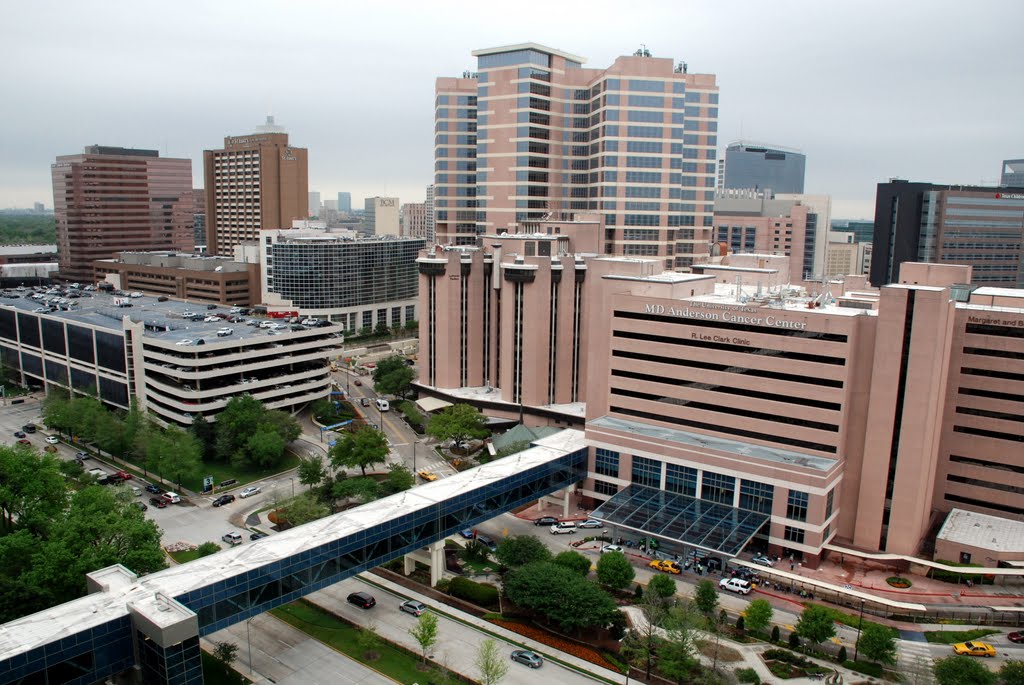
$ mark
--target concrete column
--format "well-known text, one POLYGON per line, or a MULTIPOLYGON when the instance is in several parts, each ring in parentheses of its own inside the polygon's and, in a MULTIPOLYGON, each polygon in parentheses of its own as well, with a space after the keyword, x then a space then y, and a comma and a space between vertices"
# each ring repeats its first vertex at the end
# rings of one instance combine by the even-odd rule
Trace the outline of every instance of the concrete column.
POLYGON ((444 549, 444 539, 430 544, 427 548, 430 560, 430 567, 431 575, 430 582, 432 587, 435 587, 441 579, 444 571, 446 569, 444 549))
POLYGON ((403 571, 406 576, 410 575, 415 570, 415 566, 416 560, 412 557, 414 556, 406 554, 403 559, 404 561, 404 566, 403 571))

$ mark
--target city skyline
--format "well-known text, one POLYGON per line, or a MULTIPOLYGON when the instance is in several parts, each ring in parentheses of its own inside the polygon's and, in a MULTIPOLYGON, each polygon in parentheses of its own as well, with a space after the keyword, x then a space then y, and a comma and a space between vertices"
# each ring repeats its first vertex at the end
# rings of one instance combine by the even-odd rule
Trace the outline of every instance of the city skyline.
POLYGON ((436 76, 475 70, 473 50, 532 41, 585 56, 587 66, 600 66, 644 47, 654 55, 687 62, 691 72, 716 74, 721 91, 719 150, 739 138, 801 149, 807 156, 806 193, 832 194, 834 217, 871 218, 876 184, 894 177, 943 183, 997 184, 1001 161, 1022 156, 1024 135, 1014 121, 1024 97, 998 69, 1024 8, 990 1, 965 16, 951 3, 818 5, 796 2, 719 7, 706 2, 652 3, 632 15, 609 3, 566 2, 544 7, 546 20, 538 25, 528 7, 518 16, 497 16, 463 2, 446 11, 444 41, 422 28, 436 18, 432 6, 398 2, 367 6, 338 6, 328 3, 183 4, 183 10, 154 23, 142 5, 44 2, 11 10, 0 36, 9 53, 0 68, 9 96, 1 108, 6 126, 0 136, 0 206, 52 205, 49 164, 58 155, 94 144, 159 149, 162 156, 191 158, 197 188, 202 185, 202 150, 217 148, 224 136, 254 130, 272 113, 297 146, 309 148, 309 188, 328 196, 348 190, 357 206, 368 196, 398 196, 402 202, 420 202, 432 178, 433 93, 436 76), (952 86, 971 107, 945 105, 952 86))

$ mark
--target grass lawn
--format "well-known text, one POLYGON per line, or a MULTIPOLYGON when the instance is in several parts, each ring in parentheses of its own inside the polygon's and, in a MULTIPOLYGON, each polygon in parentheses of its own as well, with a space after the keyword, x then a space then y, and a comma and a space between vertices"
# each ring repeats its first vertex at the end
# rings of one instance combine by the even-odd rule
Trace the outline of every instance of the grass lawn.
MULTIPOLYGON (((298 467, 299 457, 293 453, 288 453, 280 464, 275 466, 253 471, 241 472, 231 465, 223 462, 203 462, 199 476, 193 479, 185 479, 182 484, 186 488, 195 492, 202 492, 203 477, 211 475, 215 484, 232 479, 237 479, 237 484, 230 487, 235 488, 298 467)), ((150 477, 161 474, 150 471, 150 477)), ((141 468, 135 465, 135 470, 141 473, 141 468)))
POLYGON ((232 669, 226 666, 212 655, 204 651, 202 653, 203 680, 206 685, 244 685, 252 682, 232 669))
POLYGON ((323 611, 314 605, 303 600, 299 601, 271 610, 271 614, 327 645, 403 684, 410 685, 428 680, 427 674, 416 667, 421 660, 387 643, 382 643, 378 650, 380 657, 374 661, 366 661, 357 645, 358 629, 323 611))
POLYGON ((963 631, 928 631, 924 633, 926 639, 929 643, 942 644, 952 644, 975 640, 985 637, 989 635, 999 634, 1002 631, 991 629, 974 629, 963 631))
MULTIPOLYGON (((197 549, 189 550, 174 552, 168 552, 168 554, 173 559, 179 563, 186 563, 194 560, 200 557, 197 549)), ((223 548, 223 545, 218 545, 218 550, 223 548)))

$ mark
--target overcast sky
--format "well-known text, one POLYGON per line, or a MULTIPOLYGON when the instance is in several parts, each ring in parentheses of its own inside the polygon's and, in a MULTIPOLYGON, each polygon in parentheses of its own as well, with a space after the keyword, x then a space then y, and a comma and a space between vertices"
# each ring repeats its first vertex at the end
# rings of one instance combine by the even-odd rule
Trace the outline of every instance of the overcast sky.
POLYGON ((1024 2, 906 1, 666 0, 662 2, 546 1, 490 2, 432 1, 186 1, 0 0, 0 207, 53 204, 49 167, 57 155, 78 153, 89 143, 159 149, 162 155, 192 158, 196 187, 202 186, 202 149, 221 147, 223 136, 251 133, 270 112, 289 132, 292 144, 309 148, 309 187, 329 200, 345 189, 359 208, 367 195, 395 195, 403 202, 420 202, 432 177, 433 79, 475 69, 474 49, 533 41, 585 57, 587 67, 601 68, 644 45, 655 55, 688 62, 690 73, 715 73, 720 89, 719 147, 741 138, 802 149, 807 155, 806 192, 831 194, 834 218, 872 217, 876 183, 894 177, 933 182, 996 184, 1002 159, 1024 157, 1024 76, 1021 53, 1024 2))

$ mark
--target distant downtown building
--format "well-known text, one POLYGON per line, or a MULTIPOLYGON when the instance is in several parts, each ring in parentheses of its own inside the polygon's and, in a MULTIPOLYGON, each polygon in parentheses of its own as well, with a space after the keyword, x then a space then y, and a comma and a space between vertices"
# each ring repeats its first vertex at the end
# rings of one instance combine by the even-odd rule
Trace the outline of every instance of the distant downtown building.
POLYGON ((259 242, 260 262, 263 268, 262 301, 270 316, 310 316, 329 320, 352 332, 386 326, 391 329, 400 328, 417 321, 418 289, 417 256, 426 244, 422 238, 401 238, 397 236, 358 236, 348 231, 338 234, 306 229, 292 229, 280 231, 263 231, 259 242))
POLYGON ((804 186, 806 156, 798 150, 739 141, 730 144, 726 149, 721 187, 725 189, 743 189, 770 190, 776 194, 783 193, 803 194, 804 186))
MULTIPOLYGON (((589 473, 578 491, 594 506, 651 508, 632 523, 617 522, 619 534, 639 540, 656 535, 662 552, 734 555, 744 547, 817 565, 825 555, 889 553, 914 557, 950 512, 965 510, 995 517, 1007 525, 1024 515, 1024 479, 1017 464, 1024 435, 1019 398, 1024 397, 1024 290, 961 287, 970 280, 970 266, 903 263, 899 282, 872 290, 864 277, 849 276, 818 294, 788 285, 787 257, 755 254, 731 255, 719 264, 695 265, 691 275, 665 271, 660 260, 595 255, 571 237, 570 229, 589 236, 585 226, 552 221, 523 233, 486 236, 481 247, 431 247, 420 256, 419 395, 472 404, 494 419, 522 418, 529 425, 584 426, 590 452, 589 473), (731 522, 727 536, 710 539, 696 517, 731 522), (664 506, 688 525, 665 529, 655 511, 664 506)), ((1022 551, 983 541, 953 547, 956 560, 994 566, 999 559, 1019 559, 1022 551)))
POLYGON ((363 224, 365 232, 370 235, 383 236, 388 235, 397 237, 400 233, 399 211, 400 207, 399 199, 395 197, 377 197, 364 199, 364 207, 363 224))
POLYGON ((1010 160, 1004 160, 1000 183, 1001 186, 1024 187, 1024 159, 1014 159, 1010 160))
POLYGON ((195 250, 199 252, 205 252, 207 239, 206 230, 206 198, 204 189, 200 188, 193 188, 194 207, 193 220, 194 221, 193 232, 195 250))
POLYGON ((186 253, 126 251, 109 260, 97 260, 94 264, 96 281, 109 281, 114 283, 116 288, 128 292, 140 292, 156 296, 165 296, 184 301, 240 306, 259 304, 259 264, 233 261, 226 257, 186 253))
POLYGON ((436 226, 434 206, 434 184, 426 186, 425 201, 425 209, 427 229, 427 239, 429 245, 436 241, 436 226))
POLYGON ((895 281, 903 261, 971 265, 973 284, 1019 288, 1024 287, 1024 187, 997 187, 946 185, 895 180, 877 185, 871 276, 871 283, 878 287, 895 281))
POLYGON ((685 65, 644 52, 620 57, 607 69, 583 68, 584 58, 534 43, 476 50, 477 72, 436 80, 434 212, 437 243, 475 246, 482 235, 515 230, 526 222, 565 212, 599 213, 604 223, 601 250, 606 253, 660 258, 668 269, 687 269, 696 259, 707 255, 712 219, 718 115, 718 88, 713 74, 688 74, 685 65))
POLYGON ((268 123, 258 128, 266 130, 243 136, 225 137, 223 149, 204 151, 205 182, 207 213, 207 247, 210 254, 231 255, 233 247, 242 242, 255 241, 259 230, 289 228, 294 220, 308 218, 308 161, 306 148, 291 147, 287 134, 268 117, 268 123))
POLYGON ((308 217, 315 217, 319 216, 319 211, 321 207, 321 197, 319 192, 311 191, 308 194, 308 217))
POLYGON ((347 192, 338 192, 337 197, 338 208, 339 213, 350 215, 352 214, 351 193, 347 192))
POLYGON ((194 243, 193 235, 194 207, 191 159, 160 158, 158 151, 94 145, 86 147, 82 154, 59 156, 51 166, 58 253, 58 272, 53 276, 61 280, 91 282, 93 260, 113 257, 115 253, 125 250, 157 250, 192 251, 194 243))
POLYGON ((835 232, 848 232, 853 234, 853 242, 860 243, 873 243, 873 237, 874 225, 873 221, 853 220, 833 220, 831 230, 835 232))
POLYGON ((400 232, 402 236, 428 239, 428 231, 426 217, 426 207, 425 203, 404 203, 401 209, 401 228, 400 232))

